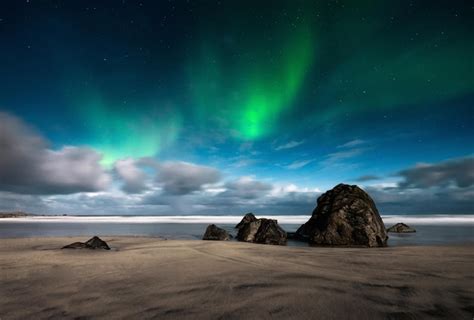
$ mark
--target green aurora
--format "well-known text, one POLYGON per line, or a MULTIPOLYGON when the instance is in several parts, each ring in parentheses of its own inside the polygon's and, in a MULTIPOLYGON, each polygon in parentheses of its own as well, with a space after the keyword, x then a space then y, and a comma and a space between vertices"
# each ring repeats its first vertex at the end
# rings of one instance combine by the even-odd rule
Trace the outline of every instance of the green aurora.
MULTIPOLYGON (((205 5, 195 8, 194 15, 201 18, 180 25, 178 16, 166 33, 155 35, 148 15, 144 11, 138 14, 144 26, 139 33, 125 32, 121 41, 114 38, 104 40, 99 34, 91 33, 91 42, 75 47, 75 40, 61 37, 50 40, 62 74, 63 104, 76 119, 83 131, 77 138, 79 143, 90 145, 104 154, 103 163, 110 166, 120 158, 158 156, 165 150, 175 147, 178 142, 213 132, 234 143, 272 141, 282 132, 323 131, 324 126, 353 115, 359 117, 389 112, 397 114, 415 108, 424 109, 430 104, 474 93, 472 66, 473 47, 469 31, 471 24, 467 19, 457 19, 455 10, 448 12, 437 7, 426 9, 422 2, 410 4, 373 1, 342 2, 274 1, 272 5, 234 2, 212 9, 205 5), (82 48, 98 48, 93 53, 82 48)), ((110 17, 109 32, 113 36, 114 17, 110 17)), ((79 38, 84 30, 73 30, 79 38)))

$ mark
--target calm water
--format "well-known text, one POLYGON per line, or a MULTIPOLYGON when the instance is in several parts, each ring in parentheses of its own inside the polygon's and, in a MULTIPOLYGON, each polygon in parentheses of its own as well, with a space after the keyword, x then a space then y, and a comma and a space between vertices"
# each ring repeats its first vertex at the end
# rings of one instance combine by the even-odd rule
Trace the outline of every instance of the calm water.
MULTIPOLYGON (((208 224, 213 222, 202 219, 179 220, 181 223, 163 222, 156 222, 154 218, 144 217, 142 219, 119 217, 92 218, 88 217, 77 218, 73 217, 59 217, 52 219, 44 217, 31 219, 0 219, 0 238, 46 237, 53 236, 79 236, 90 237, 94 235, 105 236, 129 235, 138 236, 158 236, 173 239, 195 240, 201 238, 208 224)), ((425 215, 419 224, 416 220, 409 220, 411 225, 418 231, 412 234, 390 234, 389 245, 395 246, 406 245, 428 245, 474 243, 474 216, 464 221, 456 220, 428 220, 425 215)), ((235 224, 241 217, 220 217, 215 223, 235 236, 236 232, 234 228, 235 224)), ((285 223, 285 221, 296 222, 295 217, 279 219, 281 225, 287 232, 294 232, 302 223, 285 223)), ((384 219, 386 226, 392 225, 396 220, 384 219)), ((298 242, 291 241, 288 245, 306 245, 298 242)), ((407 219, 398 219, 403 222, 407 219)))

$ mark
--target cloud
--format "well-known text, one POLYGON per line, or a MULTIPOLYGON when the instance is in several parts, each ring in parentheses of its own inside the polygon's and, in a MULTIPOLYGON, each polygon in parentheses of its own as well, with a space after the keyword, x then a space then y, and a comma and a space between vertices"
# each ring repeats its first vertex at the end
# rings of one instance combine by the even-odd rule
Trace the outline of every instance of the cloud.
POLYGON ((337 148, 351 148, 364 144, 366 144, 366 141, 364 140, 359 139, 355 139, 350 141, 349 141, 341 145, 338 145, 337 148))
POLYGON ((35 212, 46 212, 48 209, 48 207, 41 197, 37 195, 17 194, 9 192, 0 192, 0 211, 12 211, 35 212))
POLYGON ((350 141, 336 147, 339 150, 335 152, 327 154, 324 160, 320 161, 319 164, 324 167, 344 167, 347 169, 352 168, 357 166, 354 164, 347 164, 346 160, 354 158, 364 153, 370 149, 367 145, 366 147, 367 141, 359 139, 354 140, 350 141))
POLYGON ((302 168, 310 163, 315 161, 315 159, 311 159, 307 160, 298 160, 293 162, 286 166, 284 167, 291 170, 302 168))
POLYGON ((456 159, 434 164, 419 164, 415 167, 400 171, 398 175, 405 179, 398 185, 402 188, 428 188, 436 186, 448 186, 452 184, 460 188, 466 188, 474 185, 474 157, 465 157, 467 158, 456 159))
POLYGON ((139 193, 144 191, 148 189, 146 184, 147 176, 143 170, 139 167, 140 161, 129 158, 128 159, 118 160, 114 165, 114 169, 118 176, 124 182, 122 186, 122 190, 127 193, 139 193))
MULTIPOLYGON (((91 148, 67 146, 57 150, 51 149, 45 139, 17 118, 0 112, 0 210, 22 210, 39 213, 138 214, 167 214, 171 213, 196 214, 239 214, 250 211, 262 214, 310 214, 321 191, 315 188, 301 188, 293 184, 278 185, 259 180, 254 177, 243 177, 232 180, 223 180, 220 171, 216 168, 178 161, 158 162, 152 158, 123 159, 116 162, 113 169, 114 175, 125 194, 113 188, 107 189, 111 181, 111 174, 100 165, 101 155, 91 148)), ((368 175, 357 178, 361 182, 379 179, 378 184, 365 187, 383 214, 450 213, 472 213, 474 206, 474 158, 472 156, 431 164, 422 164, 399 171, 389 182, 374 175, 368 175)), ((333 153, 327 155, 323 161, 330 165, 339 164, 368 150, 359 140, 353 140, 343 145, 333 153)), ((301 168, 316 160, 309 159, 295 161, 286 166, 287 170, 301 168)))
POLYGON ((0 163, 0 190, 24 194, 65 194, 81 192, 91 192, 105 189, 109 184, 111 179, 109 175, 100 165, 101 155, 91 148, 66 146, 59 150, 49 149, 47 141, 41 136, 25 125, 20 119, 5 113, 0 113, 0 148, 1 152, 0 163))
POLYGON ((464 188, 443 188, 445 187, 430 189, 404 189, 397 187, 386 188, 366 187, 364 188, 373 198, 379 209, 382 214, 471 214, 473 210, 474 205, 472 200, 474 196, 474 187, 464 188))
POLYGON ((294 140, 287 143, 276 147, 275 149, 276 151, 288 149, 294 148, 303 144, 304 142, 304 140, 298 141, 294 141, 294 140))
POLYGON ((203 166, 185 162, 166 162, 158 165, 158 170, 157 181, 162 184, 163 191, 167 194, 172 195, 184 195, 201 190, 204 185, 209 184, 213 184, 219 181, 221 177, 220 172, 216 169, 211 167, 203 166))
POLYGON ((324 160, 320 162, 321 165, 326 166, 334 166, 340 164, 342 161, 353 158, 363 153, 368 149, 366 148, 354 148, 356 149, 352 149, 341 151, 336 152, 328 154, 324 160))
POLYGON ((419 164, 413 167, 402 170, 395 175, 402 178, 401 182, 382 183, 375 185, 364 187, 374 199, 379 207, 381 212, 387 214, 413 214, 428 213, 435 214, 472 213, 474 209, 474 161, 474 157, 465 157, 463 158, 453 159, 433 164, 419 164))
POLYGON ((309 216, 315 205, 317 197, 320 193, 318 189, 300 188, 293 184, 282 186, 276 186, 269 183, 257 180, 253 177, 244 176, 215 186, 206 186, 184 197, 156 192, 145 196, 141 204, 145 206, 170 206, 172 213, 197 214, 241 214, 250 211, 262 214, 307 214, 309 216))
POLYGON ((316 202, 317 197, 320 193, 318 189, 300 188, 293 184, 282 186, 278 186, 265 182, 259 181, 252 177, 241 177, 239 179, 227 182, 222 185, 222 191, 209 193, 207 189, 193 195, 189 199, 193 205, 189 207, 196 212, 201 212, 205 214, 240 214, 251 211, 258 214, 306 214, 310 215, 316 202))
POLYGON ((374 175, 363 175, 356 179, 356 181, 360 182, 364 182, 373 180, 377 180, 382 179, 378 176, 374 175))
POLYGON ((321 195, 321 192, 315 191, 296 191, 294 192, 288 192, 281 194, 276 197, 270 197, 266 200, 265 205, 264 212, 272 213, 285 214, 307 214, 309 218, 316 205, 317 198, 321 195))
POLYGON ((220 197, 232 197, 242 199, 255 199, 260 197, 268 193, 273 188, 271 184, 266 183, 258 181, 251 177, 242 177, 237 180, 225 183, 224 185, 225 191, 219 194, 220 197))

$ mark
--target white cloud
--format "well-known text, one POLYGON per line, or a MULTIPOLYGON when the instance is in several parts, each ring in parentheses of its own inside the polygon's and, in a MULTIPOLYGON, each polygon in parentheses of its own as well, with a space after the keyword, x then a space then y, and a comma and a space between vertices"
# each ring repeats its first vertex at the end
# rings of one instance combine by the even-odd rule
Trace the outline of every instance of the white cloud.
POLYGON ((283 196, 288 193, 306 193, 310 192, 315 193, 319 193, 322 191, 318 188, 298 187, 298 186, 294 184, 290 184, 292 183, 281 186, 276 186, 275 185, 270 195, 274 197, 278 197, 283 196))
POLYGON ((331 166, 339 165, 345 160, 353 158, 362 154, 369 149, 365 148, 354 148, 356 149, 352 149, 341 151, 336 152, 328 154, 323 161, 320 162, 320 164, 326 167, 331 166))
POLYGON ((293 140, 285 144, 277 146, 275 149, 276 151, 288 149, 294 148, 303 144, 304 142, 304 140, 298 141, 293 140))
POLYGON ((360 139, 356 139, 349 141, 341 145, 338 145, 337 148, 351 148, 362 145, 368 143, 364 140, 360 139))
POLYGON ((225 183, 224 188, 227 190, 220 194, 220 196, 225 197, 235 197, 241 199, 253 199, 258 198, 266 194, 273 188, 271 184, 255 180, 253 177, 241 177, 239 179, 225 183))
POLYGON ((140 193, 148 188, 146 184, 147 176, 143 170, 139 166, 139 161, 129 158, 128 159, 118 160, 114 165, 114 169, 120 178, 122 179, 124 183, 122 187, 122 190, 128 193, 140 193))
POLYGON ((290 169, 292 170, 301 168, 315 161, 315 159, 310 159, 308 160, 298 160, 293 162, 288 165, 285 166, 285 168, 290 169))

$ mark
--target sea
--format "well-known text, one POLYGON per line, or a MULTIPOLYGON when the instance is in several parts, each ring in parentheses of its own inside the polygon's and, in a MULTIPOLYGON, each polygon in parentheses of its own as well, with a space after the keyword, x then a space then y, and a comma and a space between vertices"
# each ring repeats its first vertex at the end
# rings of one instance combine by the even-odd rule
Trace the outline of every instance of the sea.
MULTIPOLYGON (((173 240, 197 240, 202 238, 206 228, 210 224, 215 224, 234 235, 236 234, 235 225, 241 220, 242 216, 232 216, 228 215, 212 216, 181 215, 177 216, 118 216, 109 215, 105 216, 32 216, 17 218, 0 218, 0 238, 50 237, 71 236, 82 236, 86 239, 95 235, 102 237, 119 236, 137 236, 158 237, 173 240)), ((389 227, 395 223, 402 222, 416 229, 416 233, 399 234, 389 233, 388 246, 395 246, 467 244, 474 244, 474 215, 382 215, 385 226, 389 227)), ((280 215, 278 216, 264 216, 267 218, 276 219, 286 232, 295 232, 299 226, 308 220, 309 216, 293 215, 280 215)), ((288 246, 306 246, 307 244, 296 241, 289 241, 288 246)))

